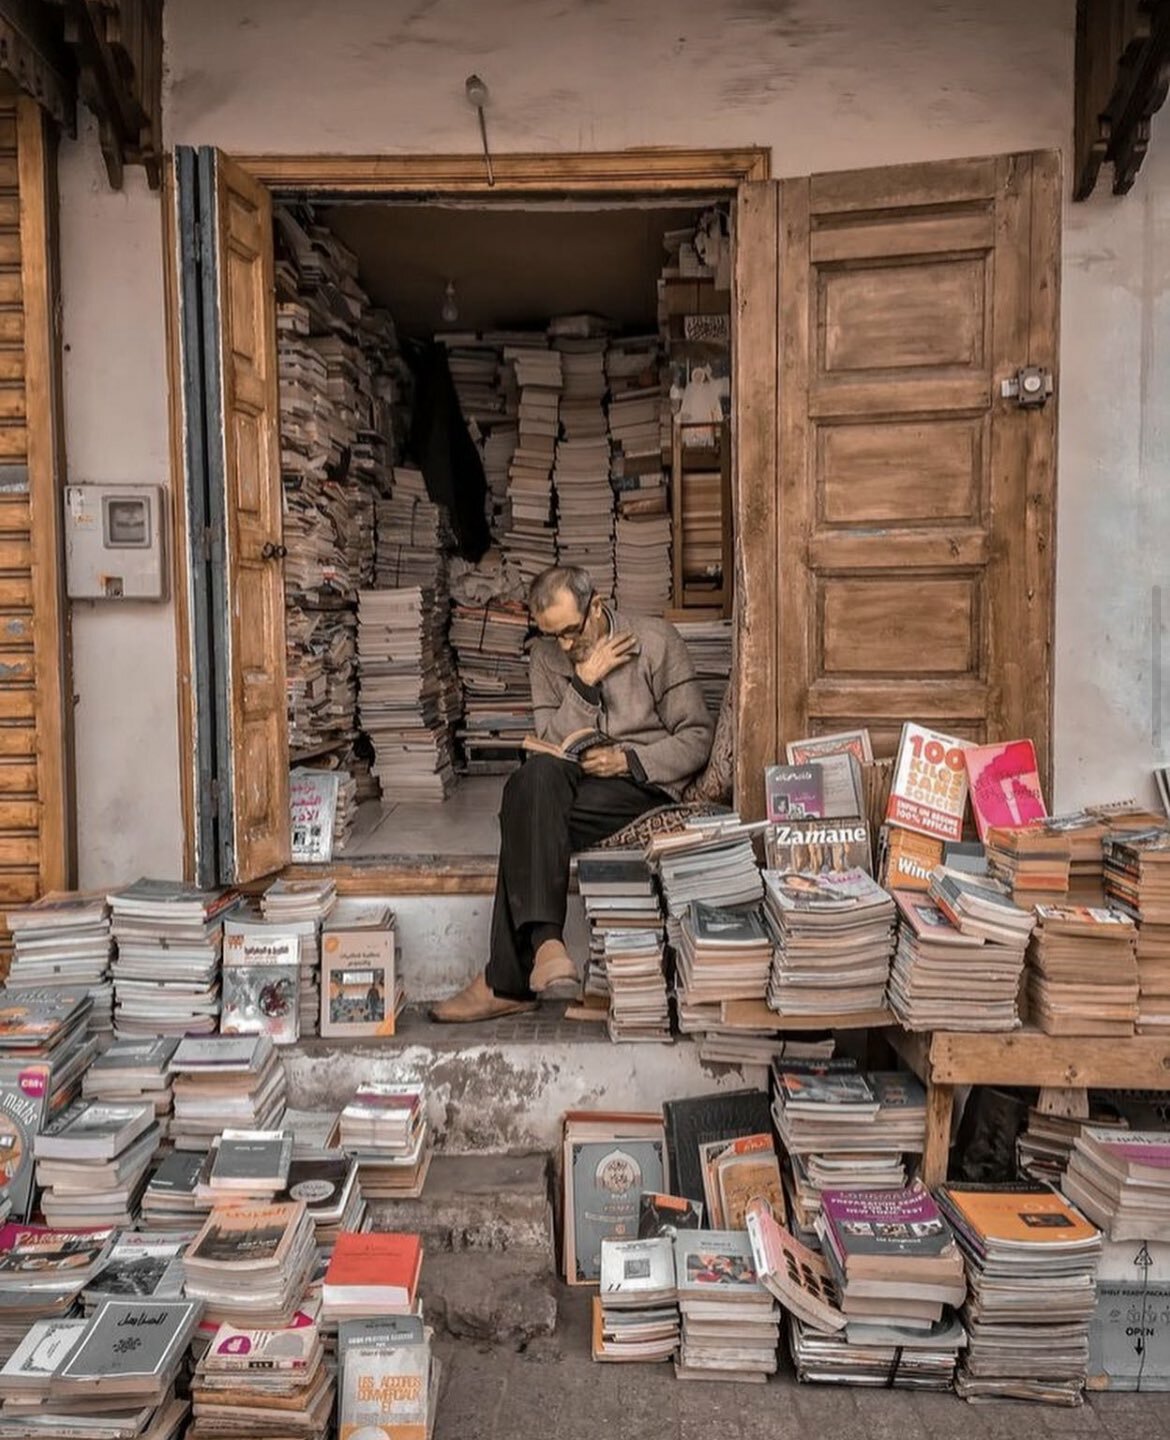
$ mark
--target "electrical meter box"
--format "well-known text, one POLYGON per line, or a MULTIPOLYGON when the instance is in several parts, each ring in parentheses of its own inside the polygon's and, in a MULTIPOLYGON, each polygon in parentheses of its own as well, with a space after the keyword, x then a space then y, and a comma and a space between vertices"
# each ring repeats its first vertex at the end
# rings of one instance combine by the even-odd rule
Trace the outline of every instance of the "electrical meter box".
POLYGON ((151 485, 121 485, 89 484, 65 487, 65 523, 67 596, 74 599, 112 599, 157 600, 165 598, 166 588, 162 487, 151 485))

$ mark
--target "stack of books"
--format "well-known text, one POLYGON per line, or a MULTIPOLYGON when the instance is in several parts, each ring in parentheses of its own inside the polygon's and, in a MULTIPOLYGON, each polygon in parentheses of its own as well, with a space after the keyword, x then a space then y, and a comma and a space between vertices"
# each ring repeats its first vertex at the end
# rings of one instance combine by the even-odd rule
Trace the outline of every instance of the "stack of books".
POLYGON ((518 599, 494 598, 480 604, 456 603, 452 611, 450 638, 463 691, 464 717, 457 737, 462 744, 466 774, 506 774, 520 759, 523 738, 533 730, 531 692, 525 648, 529 622, 526 606, 518 599))
POLYGON ((713 719, 718 717, 730 679, 732 660, 732 622, 728 619, 715 620, 677 620, 675 625, 687 648, 709 712, 713 719))
POLYGON ((560 353, 563 381, 559 407, 560 434, 555 454, 553 477, 556 500, 558 564, 582 566, 589 574, 599 595, 607 598, 613 595, 614 567, 613 492, 610 480, 610 443, 603 400, 606 388, 605 362, 606 342, 603 337, 567 337, 554 340, 555 349, 560 353))
POLYGON ((699 1005, 738 999, 763 999, 767 993, 773 958, 773 944, 757 907, 733 909, 692 900, 681 920, 679 947, 677 953, 679 995, 682 1004, 699 1005))
POLYGON ((671 526, 660 430, 661 395, 658 337, 635 337, 613 342, 606 359, 611 394, 608 415, 611 449, 611 478, 616 496, 615 595, 619 608, 637 614, 661 615, 671 604, 671 526))
POLYGON ((422 472, 414 466, 394 465, 390 495, 376 501, 376 542, 374 588, 391 590, 418 587, 444 600, 446 580, 446 551, 451 548, 452 538, 445 509, 431 501, 422 472))
POLYGON ((717 1378, 762 1382, 776 1370, 780 1309, 757 1275, 747 1231, 695 1230, 680 1230, 675 1239, 676 1284, 682 1324, 680 1350, 675 1362, 676 1374, 684 1379, 717 1378))
POLYGON ((416 586, 359 593, 358 653, 361 678, 360 723, 373 744, 375 755, 373 771, 387 800, 444 800, 454 784, 451 723, 457 706, 454 666, 445 634, 445 602, 441 607, 434 591, 416 586))
POLYGON ((888 1002, 899 1023, 907 1030, 1004 1031, 1019 1027, 1017 999, 1025 955, 1019 945, 1005 945, 959 931, 924 892, 901 889, 893 892, 899 919, 896 950, 890 976, 888 1002))
POLYGON ((57 1320, 72 1314, 81 1293, 104 1267, 117 1232, 111 1228, 63 1231, 37 1225, 11 1224, 0 1230, 0 1360, 6 1360, 13 1354, 31 1325, 40 1320, 57 1320))
POLYGON ((282 1327, 292 1322, 317 1260, 313 1223, 303 1202, 291 1201, 265 1205, 238 1205, 214 1207, 184 1255, 186 1296, 205 1301, 204 1323, 282 1327))
POLYGON ((181 1042, 168 1066, 174 1078, 174 1111, 170 1136, 176 1149, 208 1150, 213 1138, 227 1126, 267 1130, 277 1128, 285 1107, 286 1075, 270 1038, 266 1036, 244 1037, 190 1038, 181 1042))
POLYGON ((153 1440, 168 1440, 179 1433, 188 1413, 188 1402, 175 1398, 176 1380, 199 1321, 200 1305, 186 1300, 156 1301, 119 1299, 102 1302, 49 1380, 47 1400, 29 1417, 34 1432, 61 1436, 101 1434, 128 1437, 147 1435, 153 1440))
POLYGON ((287 1187, 293 1144, 291 1134, 284 1131, 266 1131, 226 1129, 212 1142, 209 1165, 196 1183, 196 1198, 211 1208, 235 1204, 260 1204, 273 1202, 287 1187))
POLYGON ((192 1230, 179 1233, 159 1233, 144 1231, 122 1231, 110 1250, 104 1266, 82 1293, 82 1300, 87 1316, 103 1302, 110 1299, 173 1300, 182 1298, 184 1281, 182 1256, 195 1234, 192 1230))
POLYGON ((939 1205, 955 1230, 965 1261, 970 1293, 962 1313, 969 1341, 955 1384, 959 1395, 972 1400, 993 1396, 1079 1404, 1088 1362, 1088 1328, 1096 1303, 1096 1270, 1101 1251, 1101 1233, 1048 1186, 1022 1182, 1010 1185, 945 1185, 938 1190, 939 1205))
POLYGON ((656 933, 661 941, 663 920, 653 878, 641 851, 628 849, 582 851, 577 858, 577 880, 589 927, 589 957, 585 974, 584 1003, 589 1006, 607 1010, 610 990, 606 967, 607 945, 611 942, 620 946, 628 932, 634 935, 656 933))
POLYGON ((325 1255, 330 1255, 342 1231, 361 1231, 366 1225, 367 1206, 361 1189, 357 1161, 342 1153, 296 1156, 294 1146, 294 1155, 288 1170, 285 1195, 288 1199, 304 1201, 313 1222, 318 1250, 325 1255))
POLYGON ((1109 1241, 1161 1239, 1170 1237, 1170 1133, 1163 1131, 1127 1131, 1084 1125, 1074 1140, 1072 1153, 1061 1183, 1064 1194, 1077 1204, 1103 1231, 1109 1241))
POLYGON ((348 1320, 390 1315, 412 1315, 418 1312, 418 1287, 422 1262, 421 1240, 417 1234, 386 1232, 343 1232, 338 1238, 322 1284, 322 1316, 325 1323, 335 1324, 348 1320))
POLYGON ((779 1160, 772 1135, 769 1131, 735 1138, 700 1142, 698 1148, 704 1191, 704 1217, 709 1228, 739 1231, 746 1228, 746 1215, 751 1204, 763 1204, 779 1222, 786 1220, 786 1206, 779 1160))
POLYGON ((393 1035, 406 997, 396 962, 395 916, 391 907, 383 900, 350 898, 341 900, 322 929, 321 1011, 320 1032, 327 1037, 350 1038, 393 1035))
POLYGON ((115 996, 115 1028, 119 1037, 155 1037, 161 1035, 209 1034, 215 1031, 220 1007, 220 965, 223 919, 239 898, 233 890, 204 891, 181 882, 144 879, 109 896, 117 957, 113 964, 115 996))
POLYGON ((87 1099, 124 1104, 148 1103, 152 1106, 162 1140, 168 1135, 173 1102, 172 1081, 169 1065, 179 1043, 173 1036, 154 1040, 118 1040, 96 1058, 83 1075, 82 1092, 87 1099))
POLYGON ((935 1326, 943 1317, 944 1307, 962 1305, 967 1294, 962 1255, 931 1194, 918 1180, 902 1190, 851 1190, 825 1189, 818 1224, 825 1257, 840 1294, 842 1311, 848 1321, 912 1328, 935 1326))
POLYGON ((736 813, 730 812, 691 820, 679 829, 659 832, 647 841, 646 859, 659 875, 668 919, 668 933, 672 944, 677 946, 680 936, 681 918, 692 901, 697 900, 721 906, 753 905, 762 895, 762 883, 751 839, 763 827, 744 823, 736 813))
POLYGON ((1025 949, 1035 922, 1034 911, 1016 904, 996 881, 940 866, 931 875, 928 892, 932 900, 954 926, 962 933, 1005 945, 1025 949))
POLYGON ((5 918, 13 940, 12 960, 4 984, 8 990, 67 988, 88 990, 93 1004, 88 1023, 91 1033, 107 1036, 113 1033, 113 990, 109 972, 113 951, 108 904, 103 893, 50 893, 29 906, 10 909, 5 918))
POLYGON ((52 1227, 65 1229, 132 1224, 137 1216, 138 1202, 161 1137, 152 1104, 123 1105, 80 1099, 34 1140, 38 1184, 44 1188, 41 1203, 45 1218, 52 1227))
POLYGON ((882 1009, 885 998, 895 937, 895 906, 891 897, 862 869, 818 873, 764 872, 765 914, 776 943, 767 1000, 773 1011, 791 1015, 850 1014, 882 1009))
POLYGON ((45 1062, 56 1066, 53 1077, 59 1087, 63 1083, 58 1074, 63 1062, 73 1069, 72 1056, 83 1051, 91 1060, 96 1053, 96 1044, 86 1044, 86 1029, 93 1001, 87 989, 62 989, 51 987, 46 989, 12 991, 0 990, 0 1007, 3 1011, 4 1025, 0 1029, 0 1061, 18 1061, 23 1065, 32 1062, 45 1062))
POLYGON ((224 1035, 266 1035, 277 1045, 294 1044, 299 1037, 302 981, 301 936, 251 909, 241 906, 224 921, 222 992, 220 1033, 224 1035))
POLYGON ((1028 996, 1033 1022, 1046 1033, 1060 1035, 1133 1035, 1139 1014, 1139 979, 1136 952, 1136 926, 1128 917, 1114 910, 1084 907, 1041 905, 1036 907, 1037 924, 1028 948, 1028 996))
POLYGON ((604 937, 604 968, 609 996, 608 1029, 612 1041, 671 1041, 669 1002, 665 971, 664 931, 660 928, 616 928, 608 930, 604 937))
POLYGON ((1077 1138, 1086 1127, 1111 1130, 1122 1135, 1128 1130, 1128 1122, 1114 1113, 1106 1113, 1095 1103, 1086 1119, 1044 1113, 1035 1107, 1029 1109, 1027 1125, 1017 1138, 1016 1147, 1017 1168, 1022 1177, 1059 1187, 1068 1166, 1077 1138))
POLYGON ((799 1061, 787 1057, 774 1063, 772 1115, 790 1160, 791 1206, 794 1224, 807 1237, 819 1221, 824 1189, 853 1190, 900 1189, 906 1182, 905 1154, 920 1154, 925 1141, 926 1095, 916 1078, 902 1072, 859 1072, 853 1059, 799 1061))
POLYGON ((615 600, 621 612, 632 614, 661 615, 669 608, 671 601, 671 558, 672 528, 669 516, 656 513, 630 514, 619 493, 619 509, 615 527, 615 600))
POLYGON ((361 1190, 367 1199, 415 1198, 422 1193, 433 1152, 426 1112, 426 1094, 423 1085, 397 1085, 372 1083, 362 1086, 341 1113, 341 1147, 358 1161, 361 1190))
POLYGON ((343 1321, 338 1327, 339 1396, 338 1415, 340 1434, 349 1437, 401 1436, 429 1437, 433 1434, 439 1388, 440 1362, 431 1352, 432 1333, 419 1315, 384 1315, 377 1318, 343 1321))
POLYGON ((212 1159, 210 1150, 173 1150, 154 1169, 142 1194, 140 1219, 143 1226, 155 1231, 192 1233, 200 1228, 211 1206, 198 1198, 199 1183, 209 1174, 212 1159))
POLYGON ((1001 882, 1014 902, 1025 909, 1039 904, 1058 905, 1066 903, 1070 882, 1072 851, 1069 835, 1061 828, 1040 820, 1024 827, 1012 828, 992 826, 987 829, 984 840, 989 874, 1001 882))
POLYGON ((261 897, 260 906, 265 920, 284 931, 295 933, 299 939, 300 987, 299 996, 299 1029, 302 1036, 316 1035, 318 1029, 320 1008, 319 985, 321 927, 336 903, 336 882, 330 879, 315 880, 282 878, 270 885, 261 897))
POLYGON ((592 1356, 595 1361, 664 1361, 672 1358, 680 1342, 680 1320, 673 1239, 668 1234, 651 1238, 622 1241, 604 1239, 601 1243, 600 1294, 593 1299, 592 1326, 592 1356))
POLYGON ((267 1329, 242 1329, 226 1324, 220 1326, 196 1366, 191 1386, 194 1420, 184 1440, 215 1440, 228 1435, 234 1440, 265 1440, 274 1435, 295 1435, 300 1440, 324 1440, 329 1433, 336 1388, 328 1366, 320 1333, 316 1325, 267 1329))
POLYGON ((504 556, 526 585, 542 570, 556 561, 556 532, 552 522, 553 491, 551 477, 559 428, 559 402, 563 383, 561 353, 547 349, 543 336, 538 344, 505 346, 503 358, 513 366, 519 395, 517 445, 510 462, 508 490, 509 528, 503 539, 504 556))
POLYGON ((1109 904, 1133 920, 1138 926, 1136 952, 1139 976, 1139 1027, 1143 1033, 1170 1034, 1170 829, 1152 828, 1133 834, 1117 829, 1104 840, 1104 884, 1109 904))

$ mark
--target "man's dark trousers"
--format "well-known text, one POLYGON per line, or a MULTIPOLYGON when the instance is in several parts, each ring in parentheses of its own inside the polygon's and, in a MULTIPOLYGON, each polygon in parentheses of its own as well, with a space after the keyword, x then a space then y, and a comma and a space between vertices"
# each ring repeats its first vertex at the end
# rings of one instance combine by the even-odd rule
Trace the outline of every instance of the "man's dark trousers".
POLYGON ((529 985, 535 946, 550 933, 562 931, 565 919, 571 854, 594 845, 645 812, 672 800, 659 788, 624 777, 590 777, 576 764, 550 756, 533 755, 506 781, 500 813, 501 850, 491 929, 491 952, 485 979, 496 995, 531 999, 529 985))

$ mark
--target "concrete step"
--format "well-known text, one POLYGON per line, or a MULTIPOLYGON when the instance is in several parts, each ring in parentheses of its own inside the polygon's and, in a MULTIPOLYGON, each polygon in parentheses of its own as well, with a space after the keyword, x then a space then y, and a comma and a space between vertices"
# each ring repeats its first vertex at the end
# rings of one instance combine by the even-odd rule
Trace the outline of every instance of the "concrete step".
POLYGON ((471 1254, 454 1252, 425 1254, 419 1288, 426 1319, 437 1329, 462 1338, 520 1348, 537 1337, 552 1335, 556 1327, 558 1285, 543 1253, 522 1250, 488 1251, 471 1254))
POLYGON ((340 1110, 363 1082, 422 1080, 428 1088, 428 1112, 438 1150, 449 1153, 527 1154, 559 1151, 562 1116, 569 1109, 656 1110, 665 1100, 767 1084, 764 1066, 727 1067, 701 1064, 697 1046, 686 1038, 671 1044, 612 1044, 603 1024, 564 1020, 564 1005, 549 1004, 519 1017, 462 1026, 435 1025, 420 1007, 408 1007, 400 1019, 399 1034, 383 1041, 353 1042, 307 1039, 283 1052, 291 1107, 340 1110))
MULTIPOLYGON (((451 895, 394 895, 386 900, 395 913, 399 945, 399 968, 408 1002, 425 1003, 454 993, 483 969, 488 957, 492 895, 455 894, 451 895)), ((570 895, 565 934, 567 946, 582 969, 588 952, 588 932, 581 897, 570 895)))
MULTIPOLYGON (((374 1229, 412 1231, 422 1235, 428 1266, 433 1255, 443 1252, 525 1251, 532 1255, 543 1254, 548 1272, 556 1268, 548 1157, 545 1153, 519 1156, 438 1154, 433 1158, 422 1197, 369 1202, 374 1229)), ((478 1265, 478 1254, 467 1263, 478 1265)))

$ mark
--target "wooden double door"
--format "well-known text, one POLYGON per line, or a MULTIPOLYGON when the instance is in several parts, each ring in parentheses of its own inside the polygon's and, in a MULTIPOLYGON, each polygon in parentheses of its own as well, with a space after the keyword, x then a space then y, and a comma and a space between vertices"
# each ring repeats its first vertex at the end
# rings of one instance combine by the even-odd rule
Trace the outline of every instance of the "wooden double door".
MULTIPOLYGON (((1037 153, 734 184, 733 442, 736 519, 736 801, 747 816, 762 812, 762 772, 791 738, 865 724, 887 754, 906 718, 981 740, 1030 735, 1050 776, 1060 182, 1057 156, 1037 153), (1036 404, 1009 393, 1021 371, 1040 376, 1036 404)), ((187 572, 180 596, 180 638, 189 656, 181 696, 190 871, 205 882, 254 879, 289 861, 279 438, 270 193, 255 173, 213 150, 178 151, 169 211, 175 457, 183 498, 175 507, 187 572)), ((619 176, 633 168, 628 154, 591 159, 619 176)))

